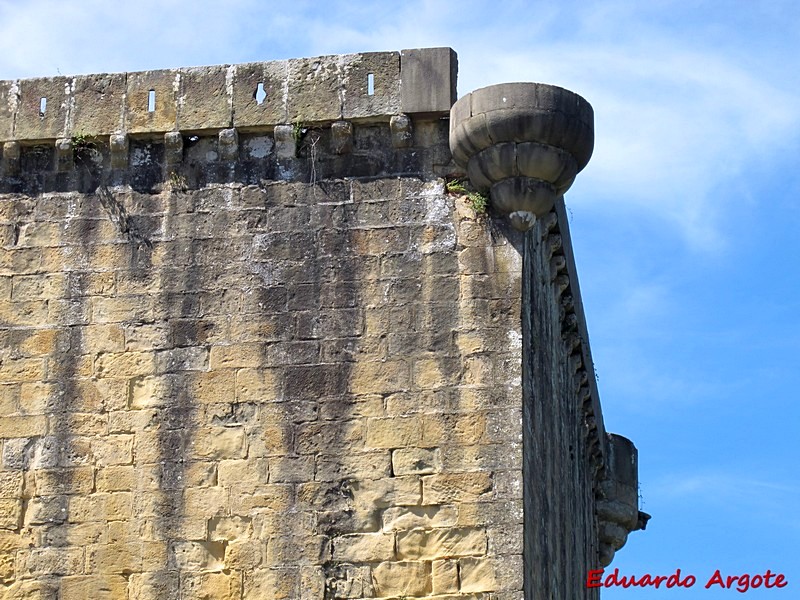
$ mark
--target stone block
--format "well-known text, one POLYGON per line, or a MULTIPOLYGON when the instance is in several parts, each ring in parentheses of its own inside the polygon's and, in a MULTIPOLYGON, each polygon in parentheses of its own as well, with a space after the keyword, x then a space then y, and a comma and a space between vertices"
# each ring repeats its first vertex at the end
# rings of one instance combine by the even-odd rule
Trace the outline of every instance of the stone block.
POLYGON ((523 504, 521 500, 504 501, 464 502, 459 505, 459 526, 477 526, 511 524, 523 524, 523 504))
POLYGON ((274 511, 286 511, 292 505, 293 499, 292 484, 264 484, 260 485, 247 483, 231 487, 231 509, 234 514, 251 514, 251 511, 260 513, 262 508, 274 511))
POLYGON ((176 571, 152 571, 154 572, 135 573, 130 576, 129 596, 130 600, 150 600, 154 598, 178 598, 180 593, 179 586, 179 573, 176 571))
POLYGON ((351 152, 353 148, 353 128, 352 123, 345 121, 337 121, 331 124, 331 151, 335 154, 346 154, 351 152))
POLYGON ((226 568, 243 571, 255 569, 262 563, 264 554, 263 543, 252 541, 232 541, 228 545, 226 550, 225 561, 226 568))
POLYGON ((423 417, 421 436, 423 446, 445 445, 458 445, 471 446, 486 441, 486 418, 485 414, 474 412, 465 414, 455 414, 427 415, 423 417))
POLYGON ((249 539, 253 532, 253 519, 248 517, 234 516, 217 516, 208 520, 208 539, 212 541, 239 541, 249 539))
POLYGON ((301 457, 274 457, 269 459, 269 481, 272 483, 285 483, 292 482, 296 483, 313 480, 315 471, 315 456, 303 456, 301 457))
MULTIPOLYGON (((102 517, 110 521, 122 521, 131 517, 133 508, 133 492, 115 492, 108 494, 97 494, 95 497, 102 508, 100 509, 102 517)), ((89 520, 97 518, 95 514, 90 511, 83 518, 89 520)), ((80 515, 78 511, 74 511, 69 517, 77 520, 80 515)))
POLYGON ((126 76, 123 72, 114 74, 86 75, 76 77, 73 81, 73 104, 71 113, 72 133, 84 136, 103 136, 122 131, 124 127, 123 108, 123 101, 126 90, 126 76))
POLYGON ((391 454, 387 451, 377 451, 345 456, 339 455, 335 456, 319 455, 316 462, 316 479, 320 481, 334 481, 350 477, 368 479, 378 479, 390 476, 391 468, 391 454))
POLYGON ((414 361, 413 368, 413 375, 415 387, 419 389, 434 389, 452 385, 456 383, 460 374, 460 367, 452 370, 448 367, 455 367, 454 361, 450 360, 444 360, 433 358, 422 358, 414 361))
POLYGON ((159 407, 168 405, 175 395, 176 391, 177 377, 166 375, 161 376, 141 376, 132 378, 129 382, 128 390, 129 402, 130 408, 136 410, 159 407))
MULTIPOLYGON (((58 496, 54 497, 35 497, 30 500, 25 515, 24 525, 51 525, 64 522, 67 517, 67 510, 68 502, 66 496, 58 496)), ((13 501, 0 501, 0 515, 2 515, 4 521, 10 521, 12 516, 15 514, 11 504, 16 503, 21 510, 21 500, 15 500, 13 501)), ((15 521, 14 529, 18 528, 17 521, 20 515, 18 514, 13 520, 15 521)))
POLYGON ((465 556, 481 556, 486 554, 487 542, 485 531, 481 529, 468 529, 446 528, 445 529, 401 531, 397 533, 397 554, 399 559, 427 560, 465 556))
POLYGON ((495 575, 494 562, 491 558, 465 558, 459 559, 461 580, 461 592, 490 592, 497 589, 497 583, 495 575))
MULTIPOLYGON (((303 424, 296 427, 294 437, 294 450, 300 454, 333 453, 339 450, 343 452, 362 451, 364 447, 364 428, 362 420, 340 420, 342 421, 316 422, 303 424)), ((271 441, 277 452, 280 448, 280 442, 285 441, 284 452, 290 442, 286 428, 279 425, 273 425, 271 429, 271 441)))
POLYGON ((375 448, 396 448, 416 445, 421 440, 421 421, 419 417, 397 417, 393 418, 367 419, 367 431, 366 442, 367 446, 375 448))
POLYGON ((262 128, 288 122, 285 101, 288 72, 288 61, 273 61, 236 65, 233 80, 233 126, 243 131, 262 128), (258 100, 259 83, 264 96, 259 104, 258 100))
POLYGON ((408 365, 405 361, 393 360, 382 362, 359 362, 354 365, 350 380, 351 391, 356 394, 383 393, 393 392, 407 389, 409 385, 409 372, 408 365))
POLYGON ((389 508, 384 511, 382 517, 384 530, 394 530, 425 529, 449 527, 455 526, 458 520, 458 509, 453 505, 445 505, 443 506, 414 506, 389 508))
POLYGON ((85 600, 89 598, 100 600, 115 600, 126 597, 128 585, 126 577, 119 575, 78 575, 61 578, 61 600, 85 600))
POLYGON ((189 374, 185 384, 192 399, 199 404, 233 403, 236 398, 241 402, 252 401, 246 397, 237 398, 235 393, 236 377, 235 371, 230 369, 204 371, 196 371, 189 374))
POLYGON ((333 559, 340 562, 377 562, 395 560, 395 539, 394 534, 378 533, 364 533, 337 537, 333 542, 333 559))
POLYGON ((371 567, 367 566, 357 566, 345 564, 343 565, 337 565, 333 568, 328 570, 328 588, 332 590, 335 598, 347 599, 366 598, 371 598, 375 597, 371 567))
POLYGON ((70 138, 58 138, 55 143, 56 169, 59 172, 68 172, 74 168, 75 153, 75 149, 70 138))
POLYGON ((369 119, 400 113, 400 52, 377 52, 348 55, 341 57, 343 64, 343 119, 369 119), (372 85, 372 93, 370 94, 370 81, 372 85))
POLYGON ((47 322, 48 314, 47 307, 43 306, 43 301, 20 301, 22 302, 0 303, 0 316, 6 323, 12 323, 17 326, 34 326, 43 322, 47 322))
POLYGON ((174 167, 182 163, 184 151, 183 134, 178 131, 171 131, 164 134, 164 158, 166 165, 174 167))
POLYGON ((226 346, 218 345, 212 346, 210 352, 209 366, 213 370, 237 368, 235 369, 259 367, 263 365, 265 352, 263 344, 255 343, 244 343, 246 344, 224 345, 226 346))
POLYGON ((92 440, 91 445, 91 451, 95 461, 98 466, 124 465, 129 465, 133 463, 133 449, 134 435, 111 435, 92 440))
POLYGON ((211 600, 237 598, 242 597, 241 575, 237 572, 212 572, 208 573, 191 573, 181 577, 180 594, 180 598, 190 598, 198 600, 211 600))
POLYGON ((14 176, 19 175, 21 147, 18 141, 9 141, 3 142, 2 153, 2 174, 5 176, 14 176))
MULTIPOLYGON (((64 392, 62 388, 55 384, 33 383, 25 383, 20 385, 19 396, 19 412, 28 415, 39 415, 44 413, 51 412, 58 408, 64 396, 64 392)), ((8 412, 16 412, 14 409, 8 412)))
POLYGON ((491 478, 490 473, 483 471, 467 473, 442 473, 422 477, 423 487, 423 504, 439 504, 453 502, 462 502, 474 500, 491 491, 491 478))
POLYGON ((153 372, 154 364, 154 354, 146 352, 124 352, 122 353, 103 353, 98 355, 94 363, 94 372, 97 377, 104 378, 130 378, 146 376, 153 372))
POLYGON ((246 457, 246 435, 243 427, 204 427, 195 432, 190 443, 194 454, 200 457, 213 460, 237 459, 246 457))
POLYGON ((338 120, 342 118, 341 80, 342 74, 341 56, 323 56, 314 58, 294 59, 288 61, 287 121, 291 123, 307 124, 338 120))
POLYGON ((18 553, 18 572, 24 576, 36 578, 49 577, 56 575, 69 575, 83 572, 84 552, 82 548, 42 548, 18 553))
POLYGON ((111 169, 126 169, 128 165, 129 148, 130 144, 128 133, 119 133, 110 135, 109 141, 111 169))
POLYGON ((293 600, 299 597, 297 591, 299 580, 297 569, 266 569, 262 568, 245 573, 243 580, 243 587, 242 600, 262 600, 266 598, 273 600, 293 600))
POLYGON ((177 94, 180 84, 180 73, 176 70, 160 70, 129 73, 127 75, 127 99, 125 123, 124 129, 130 134, 173 131, 177 126, 177 94), (150 111, 150 94, 152 90, 154 98, 154 110, 150 111))
POLYGON ((228 128, 220 131, 218 135, 218 144, 220 160, 227 161, 233 161, 237 159, 239 155, 239 139, 237 130, 234 128, 228 128))
POLYGON ((400 54, 400 74, 401 108, 400 113, 449 113, 451 107, 456 100, 457 62, 456 52, 449 48, 403 49, 400 54))
POLYGON ((385 562, 378 565, 373 569, 374 590, 377 596, 382 597, 397 596, 395 597, 421 596, 428 595, 431 590, 431 562, 426 562, 399 561, 397 562, 385 562))
POLYGON ((2 80, 0 83, 0 142, 12 139, 13 122, 18 103, 18 96, 19 86, 18 82, 9 80, 2 80))
MULTIPOLYGON (((18 530, 22 520, 22 500, 18 498, 12 499, 0 499, 0 529, 9 530, 18 530)), ((32 500, 29 505, 33 504, 32 500)), ((37 508, 34 505, 33 509, 37 508)))
POLYGON ((199 346, 193 346, 156 351, 154 356, 155 362, 154 369, 156 373, 180 373, 186 371, 207 371, 209 360, 209 352, 207 348, 199 346))
POLYGON ((0 438, 25 438, 37 436, 44 436, 47 432, 47 420, 45 416, 41 415, 33 416, 0 417, 0 438))
POLYGON ((19 103, 17 109, 15 124, 15 139, 54 139, 68 136, 67 125, 70 108, 72 79, 65 77, 28 79, 19 81, 19 103))
POLYGON ((310 566, 308 567, 301 567, 300 572, 300 600, 318 600, 324 597, 325 593, 326 581, 325 572, 322 566, 310 566))
POLYGON ((222 571, 225 567, 224 557, 225 553, 225 544, 221 542, 210 542, 182 541, 173 543, 171 547, 171 558, 175 567, 181 570, 193 572, 202 571, 222 571))
POLYGON ((135 321, 151 319, 153 314, 153 299, 142 295, 131 295, 133 296, 99 297, 93 298, 92 307, 92 321, 99 324, 118 323, 125 321, 135 321))
POLYGON ((331 552, 330 540, 327 536, 317 535, 301 535, 299 533, 295 535, 270 536, 267 545, 266 559, 268 564, 296 564, 303 563, 320 564, 329 561, 331 552))
POLYGON ((27 356, 44 356, 59 351, 63 351, 69 349, 69 342, 64 330, 52 329, 45 329, 31 331, 24 341, 19 344, 19 350, 27 356))
POLYGON ((133 466, 108 466, 97 471, 96 478, 96 483, 97 491, 102 492, 127 491, 135 487, 137 478, 133 466))
POLYGON ((459 590, 458 560, 434 560, 432 563, 432 590, 433 594, 457 593, 459 590))
POLYGON ((298 140, 295 131, 294 125, 276 125, 273 133, 276 152, 277 157, 284 159, 296 157, 298 146, 298 140))
POLYGON ((392 146, 395 148, 406 148, 411 146, 413 142, 413 131, 411 118, 406 115, 393 115, 390 119, 390 128, 392 139, 392 146))
POLYGON ((105 523, 95 522, 90 523, 64 524, 53 527, 47 529, 43 537, 43 546, 86 546, 90 544, 104 543, 108 543, 107 527, 105 523))
POLYGON ((23 479, 22 473, 18 472, 0 472, 0 498, 4 498, 15 499, 19 497, 22 491, 23 479))
POLYGON ((230 66, 223 66, 188 68, 180 69, 181 83, 180 95, 178 99, 178 129, 184 132, 189 132, 207 129, 218 129, 232 127, 232 100, 228 92, 228 78, 233 76, 230 66))
POLYGON ((268 483, 268 464, 266 459, 260 458, 252 458, 252 451, 249 452, 250 458, 245 459, 222 460, 218 463, 217 470, 217 477, 218 485, 225 487, 231 487, 239 482, 268 483))

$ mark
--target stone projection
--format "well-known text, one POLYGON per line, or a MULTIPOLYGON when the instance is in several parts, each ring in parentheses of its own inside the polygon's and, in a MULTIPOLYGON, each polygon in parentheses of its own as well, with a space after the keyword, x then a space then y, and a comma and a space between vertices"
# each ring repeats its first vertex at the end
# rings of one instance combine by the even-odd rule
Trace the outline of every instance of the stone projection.
POLYGON ((598 590, 586 588, 587 570, 608 564, 631 530, 643 527, 648 515, 638 512, 636 450, 628 440, 604 431, 562 195, 592 154, 593 118, 590 104, 571 92, 543 84, 502 84, 456 98, 456 55, 448 47, 173 70, 0 81, 0 598, 35 600, 123 599, 308 600, 390 598, 493 600, 598 598, 598 590))

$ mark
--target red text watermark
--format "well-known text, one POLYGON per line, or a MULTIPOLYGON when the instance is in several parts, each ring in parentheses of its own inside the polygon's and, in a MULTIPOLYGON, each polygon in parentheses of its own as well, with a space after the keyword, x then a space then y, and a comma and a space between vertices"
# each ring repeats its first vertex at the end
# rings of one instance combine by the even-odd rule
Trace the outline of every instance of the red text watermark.
MULTIPOLYGON (((640 576, 630 575, 623 576, 619 574, 619 569, 615 567, 614 571, 604 576, 605 569, 595 569, 588 572, 586 587, 591 588, 629 587, 680 588, 689 588, 694 586, 698 581, 694 575, 689 574, 683 575, 680 568, 670 575, 657 575, 645 574, 640 576)), ((704 588, 734 589, 741 593, 760 588, 783 588, 789 584, 783 573, 774 573, 768 569, 762 574, 723 575, 718 568, 706 581, 704 588)))

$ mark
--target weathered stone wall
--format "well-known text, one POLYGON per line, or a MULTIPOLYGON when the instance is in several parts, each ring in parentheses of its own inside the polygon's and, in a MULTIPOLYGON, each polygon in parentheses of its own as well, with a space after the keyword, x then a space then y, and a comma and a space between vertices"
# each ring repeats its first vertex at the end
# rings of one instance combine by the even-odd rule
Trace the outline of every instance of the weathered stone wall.
POLYGON ((594 598, 582 587, 600 552, 596 497, 604 468, 604 433, 591 366, 565 222, 553 213, 527 235, 511 230, 503 221, 478 217, 463 198, 446 193, 443 176, 456 173, 449 150, 447 112, 454 99, 455 55, 448 48, 145 73, 0 83, 0 140, 4 137, 0 197, 0 597, 12 599, 303 599, 428 597, 446 599, 594 598), (154 111, 141 109, 150 89, 156 89, 154 111), (268 93, 261 105, 252 95, 259 82, 268 93))
POLYGON ((542 558, 525 564, 526 598, 539 599, 599 598, 599 589, 586 589, 586 565, 596 564, 600 548, 596 533, 598 526, 595 510, 595 489, 600 465, 598 448, 593 448, 587 418, 593 394, 582 351, 587 347, 575 308, 576 297, 580 301, 576 280, 570 278, 564 253, 566 225, 553 211, 547 219, 540 220, 526 238, 523 282, 523 339, 525 344, 523 364, 523 422, 526 450, 524 454, 525 554, 542 558))
POLYGON ((213 186, 187 193, 112 193, 149 246, 129 240, 109 218, 97 195, 4 196, 2 204, 6 248, 3 254, 2 475, 3 583, 16 592, 60 587, 63 598, 165 598, 323 598, 353 598, 520 589, 520 541, 516 528, 521 520, 519 418, 519 257, 500 235, 492 245, 489 231, 443 193, 442 182, 405 179, 328 181, 315 187, 300 183, 213 186), (494 259, 491 268, 472 259, 486 248, 494 259))

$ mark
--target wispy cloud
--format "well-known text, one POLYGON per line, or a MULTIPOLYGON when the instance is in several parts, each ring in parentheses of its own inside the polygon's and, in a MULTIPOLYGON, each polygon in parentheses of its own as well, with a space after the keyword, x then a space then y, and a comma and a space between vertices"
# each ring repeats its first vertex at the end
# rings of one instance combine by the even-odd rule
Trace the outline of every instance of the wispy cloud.
POLYGON ((754 479, 748 472, 710 471, 701 473, 670 474, 648 486, 648 493, 664 501, 687 500, 711 504, 721 504, 733 510, 746 510, 753 507, 772 508, 786 506, 800 494, 800 481, 793 481, 762 479, 754 479))

